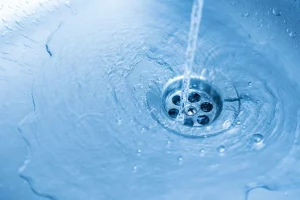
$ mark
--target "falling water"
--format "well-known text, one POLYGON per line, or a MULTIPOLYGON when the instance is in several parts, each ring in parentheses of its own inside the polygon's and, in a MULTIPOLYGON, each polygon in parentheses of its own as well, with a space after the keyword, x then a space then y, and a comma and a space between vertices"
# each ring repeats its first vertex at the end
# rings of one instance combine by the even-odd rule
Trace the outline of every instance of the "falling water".
MULTIPOLYGON (((180 114, 183 112, 188 96, 188 92, 190 85, 190 78, 192 71, 192 65, 194 60, 197 41, 200 24, 201 22, 202 12, 204 0, 194 0, 191 17, 191 21, 189 34, 188 39, 188 44, 186 52, 186 62, 184 66, 184 76, 182 88, 182 92, 181 99, 182 97, 181 106, 181 110, 180 114)), ((183 115, 178 115, 179 120, 182 120, 183 115)))

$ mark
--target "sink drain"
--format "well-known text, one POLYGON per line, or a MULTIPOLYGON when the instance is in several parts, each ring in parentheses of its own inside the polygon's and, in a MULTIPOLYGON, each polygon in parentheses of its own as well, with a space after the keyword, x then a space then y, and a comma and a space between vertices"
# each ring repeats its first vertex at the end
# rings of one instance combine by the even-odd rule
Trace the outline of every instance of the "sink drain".
POLYGON ((234 85, 225 77, 220 73, 214 73, 207 78, 200 76, 192 76, 188 93, 186 105, 185 104, 181 110, 181 102, 182 100, 181 91, 183 80, 183 76, 176 77, 170 80, 163 86, 155 82, 149 86, 149 90, 147 93, 147 103, 150 114, 155 121, 169 131, 178 135, 190 138, 194 138, 214 136, 230 129, 236 124, 237 118, 240 111, 240 98, 234 85))
MULTIPOLYGON (((187 126, 194 127, 201 127, 209 124, 213 122, 220 114, 223 106, 222 99, 220 95, 215 88, 214 88, 204 80, 199 77, 192 77, 190 81, 190 89, 188 92, 187 101, 184 106, 182 111, 183 119, 183 124, 187 126)), ((180 113, 181 107, 182 96, 181 92, 183 77, 179 77, 172 80, 167 84, 164 90, 162 97, 162 103, 164 107, 165 114, 172 120, 176 120, 180 113)))

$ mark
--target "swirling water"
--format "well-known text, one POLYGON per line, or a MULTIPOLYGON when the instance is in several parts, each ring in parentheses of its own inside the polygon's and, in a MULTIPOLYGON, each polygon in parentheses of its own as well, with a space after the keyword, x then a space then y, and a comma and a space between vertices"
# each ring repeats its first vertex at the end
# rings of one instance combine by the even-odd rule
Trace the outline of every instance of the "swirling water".
MULTIPOLYGON (((35 194, 50 199, 67 200, 98 199, 211 199, 215 200, 244 199, 261 199, 269 195, 254 192, 263 189, 278 192, 287 191, 291 193, 300 188, 299 127, 299 82, 296 74, 297 70, 293 55, 299 55, 299 49, 295 46, 286 50, 284 44, 292 43, 299 44, 299 37, 289 37, 286 33, 273 36, 276 40, 262 39, 263 32, 250 32, 235 18, 228 12, 233 8, 225 2, 215 1, 206 1, 203 10, 203 14, 193 69, 196 74, 210 75, 221 74, 228 82, 236 87, 241 100, 241 107, 234 126, 215 136, 204 138, 186 138, 174 133, 164 125, 169 123, 167 118, 159 119, 148 103, 149 97, 159 97, 166 82, 173 77, 183 74, 183 66, 186 61, 185 53, 187 46, 192 1, 141 1, 135 0, 125 1, 114 0, 109 2, 99 1, 76 1, 41 4, 41 10, 28 16, 21 26, 12 24, 1 37, 1 55, 4 78, 10 66, 17 66, 32 76, 31 93, 27 95, 31 100, 32 111, 24 115, 16 126, 28 147, 28 155, 24 163, 20 168, 20 176, 27 181, 35 194)), ((237 17, 248 19, 259 15, 244 14, 237 17)), ((279 16, 271 11, 272 17, 284 17, 283 8, 279 16)), ((211 131, 208 129, 197 129, 197 131, 211 131)))

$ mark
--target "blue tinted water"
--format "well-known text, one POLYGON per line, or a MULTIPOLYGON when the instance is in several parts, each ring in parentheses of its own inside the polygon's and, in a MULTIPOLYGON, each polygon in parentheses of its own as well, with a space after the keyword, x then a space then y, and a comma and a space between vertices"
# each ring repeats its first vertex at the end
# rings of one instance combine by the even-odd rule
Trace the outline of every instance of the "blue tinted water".
POLYGON ((181 109, 179 115, 177 119, 181 118, 182 122, 184 117, 183 118, 184 106, 186 105, 188 98, 188 93, 190 89, 190 80, 193 69, 193 65, 195 57, 198 36, 199 34, 199 30, 201 22, 203 6, 204 2, 203 0, 195 0, 193 4, 191 15, 190 31, 189 32, 187 44, 186 57, 186 61, 184 65, 184 71, 183 75, 184 77, 182 83, 181 105, 181 109))
MULTIPOLYGON (((24 1, 13 6, 1 6, 0 39, 0 194, 0 199, 17 200, 53 199, 64 200, 150 199, 167 200, 171 199, 254 200, 264 199, 297 200, 300 192, 299 123, 299 67, 300 44, 299 15, 300 3, 296 1, 252 0, 248 1, 207 0, 204 5, 193 71, 204 76, 210 75, 212 83, 214 74, 221 74, 229 82, 235 86, 241 98, 241 110, 235 125, 228 131, 224 120, 224 132, 213 137, 194 139, 182 137, 161 125, 161 121, 169 119, 157 119, 148 105, 149 92, 155 94, 161 90, 169 79, 183 74, 192 6, 192 1, 119 0, 105 1, 58 1, 24 1)), ((209 129, 198 129, 209 133, 209 129)))

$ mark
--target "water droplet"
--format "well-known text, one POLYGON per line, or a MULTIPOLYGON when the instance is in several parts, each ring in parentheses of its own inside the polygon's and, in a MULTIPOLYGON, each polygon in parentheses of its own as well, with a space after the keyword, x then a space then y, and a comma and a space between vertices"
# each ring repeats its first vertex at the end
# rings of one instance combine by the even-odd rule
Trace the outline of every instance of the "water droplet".
POLYGON ((241 121, 239 120, 237 120, 236 124, 239 125, 241 124, 241 121))
POLYGON ((248 83, 248 86, 252 86, 252 82, 250 80, 248 83))
POLYGON ((273 8, 272 13, 276 16, 281 16, 281 10, 278 8, 273 8))
POLYGON ((133 172, 136 172, 137 170, 137 166, 133 166, 132 170, 133 168, 133 172))
POLYGON ((225 152, 225 148, 226 149, 224 145, 220 145, 217 149, 218 152, 221 153, 225 152))
POLYGON ((293 31, 292 30, 289 34, 290 37, 294 39, 297 35, 297 33, 293 31))
POLYGON ((122 124, 122 120, 121 119, 117 119, 117 124, 120 125, 122 124))
POLYGON ((170 146, 171 145, 171 141, 169 140, 166 141, 167 146, 170 146))
POLYGON ((143 150, 139 149, 137 151, 137 155, 140 156, 142 151, 143 150))
POLYGON ((242 13, 241 16, 245 19, 249 17, 250 15, 250 13, 242 13))
POLYGON ((179 156, 177 159, 180 164, 183 160, 182 156, 179 156))
POLYGON ((201 150, 200 148, 200 153, 203 154, 205 153, 205 149, 203 147, 201 150))
POLYGON ((263 139, 263 135, 259 134, 254 134, 253 137, 253 141, 257 144, 258 144, 262 143, 263 139))

